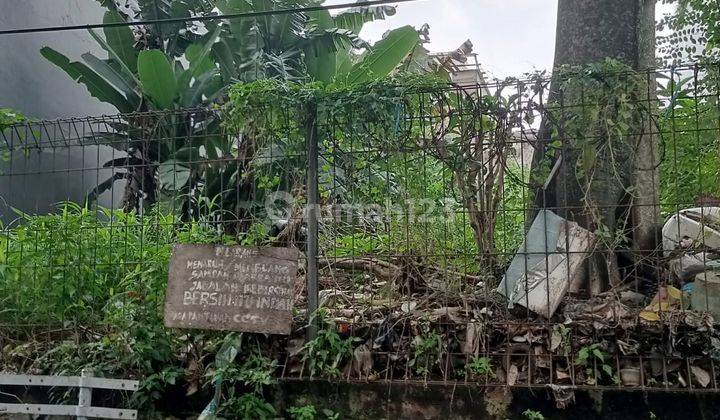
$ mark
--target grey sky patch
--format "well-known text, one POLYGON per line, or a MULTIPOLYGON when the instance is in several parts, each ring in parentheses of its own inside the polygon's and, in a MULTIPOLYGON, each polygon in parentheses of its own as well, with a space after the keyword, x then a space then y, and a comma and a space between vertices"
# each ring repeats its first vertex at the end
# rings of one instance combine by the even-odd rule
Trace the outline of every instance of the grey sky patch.
MULTIPOLYGON (((418 28, 425 23, 429 23, 431 40, 429 48, 433 52, 453 50, 458 47, 468 38, 472 41, 479 61, 485 70, 495 77, 518 76, 535 69, 551 69, 553 64, 557 7, 557 0, 418 0, 415 2, 399 4, 397 14, 383 21, 368 23, 361 34, 365 39, 373 42, 379 40, 387 30, 404 25, 411 25, 418 28)), ((347 2, 346 0, 329 0, 324 4, 335 4, 347 2)))

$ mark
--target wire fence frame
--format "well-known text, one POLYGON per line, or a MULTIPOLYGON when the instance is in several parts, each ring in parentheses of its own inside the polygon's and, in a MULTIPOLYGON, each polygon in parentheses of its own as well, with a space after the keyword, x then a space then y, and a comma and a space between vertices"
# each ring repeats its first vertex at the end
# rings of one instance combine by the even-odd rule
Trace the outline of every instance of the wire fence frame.
MULTIPOLYGON (((447 115, 439 113, 431 92, 414 93, 420 113, 403 116, 396 132, 415 133, 417 137, 380 146, 367 142, 372 123, 349 133, 348 124, 321 113, 311 121, 288 121, 267 131, 273 140, 286 140, 299 148, 266 148, 267 154, 239 156, 245 137, 219 127, 219 134, 205 121, 222 121, 222 111, 201 109, 28 123, 11 127, 2 134, 9 156, 2 176, 13 191, 30 189, 32 175, 65 176, 64 198, 82 202, 88 195, 68 196, 75 183, 99 187, 108 175, 114 182, 94 198, 106 195, 111 207, 123 207, 126 187, 115 185, 117 170, 151 169, 153 181, 143 178, 139 190, 147 200, 146 182, 159 182, 154 188, 170 187, 170 219, 153 218, 150 207, 136 202, 137 216, 114 225, 116 215, 108 214, 110 240, 101 242, 102 222, 81 227, 95 243, 139 244, 140 249, 98 261, 95 249, 78 248, 80 262, 95 270, 114 265, 160 266, 161 260, 143 260, 146 247, 157 249, 169 244, 149 240, 146 229, 168 228, 163 240, 173 241, 172 231, 199 219, 212 230, 234 224, 229 232, 241 240, 257 220, 252 211, 259 206, 236 188, 243 176, 218 176, 218 190, 234 207, 228 212, 213 213, 192 191, 210 187, 204 178, 214 168, 251 170, 248 162, 262 160, 294 175, 252 190, 277 190, 284 183, 293 199, 306 194, 312 212, 291 214, 286 224, 298 223, 300 233, 286 242, 306 251, 305 289, 300 291, 300 307, 312 313, 315 305, 323 307, 341 335, 359 339, 355 349, 372 354, 372 368, 351 367, 339 373, 337 380, 536 387, 555 384, 596 389, 616 388, 717 390, 715 359, 693 349, 693 328, 713 329, 701 315, 659 306, 659 317, 665 312, 676 325, 641 323, 625 328, 622 301, 609 298, 618 291, 596 296, 592 305, 579 298, 565 298, 562 303, 565 310, 576 305, 575 324, 537 315, 530 310, 508 309, 505 300, 494 293, 499 278, 519 248, 529 219, 531 178, 526 150, 535 148, 537 123, 519 122, 520 131, 506 133, 496 159, 504 160, 500 170, 505 179, 496 208, 469 210, 458 193, 452 168, 448 169, 430 141, 418 141, 417 135, 442 128, 447 115), (499 260, 496 271, 478 271, 478 252, 470 217, 479 215, 493 216, 493 229, 509 224, 488 256, 499 260), (228 148, 212 156, 206 151, 181 162, 175 153, 197 140, 202 143, 209 139, 228 141, 228 148), (410 206, 413 199, 424 217, 429 203, 452 200, 448 218, 422 219, 410 206), (156 161, 126 151, 154 147, 167 142, 171 159, 156 161), (48 166, 30 166, 29 159, 48 150, 52 159, 48 166), (476 372, 467 367, 479 359, 486 358, 493 372, 476 372), (199 180, 186 190, 175 189, 184 173, 199 180), (153 130, 119 131, 118 127, 141 122, 153 130), (510 185, 518 190, 519 202, 506 208, 510 185), (635 334, 643 329, 659 330, 642 344, 635 334), (683 350, 659 351, 673 339, 683 342, 683 350), (518 172, 508 173, 511 148, 518 172), (567 353, 548 350, 554 345, 570 345, 567 353), (450 278, 464 295, 440 283, 450 278), (361 218, 351 205, 364 202, 361 218), (608 308, 599 316, 593 308, 604 305, 608 308), (22 178, 22 186, 13 186, 12 179, 22 178), (605 365, 614 373, 604 376, 605 365), (384 292, 395 283, 398 290, 384 292), (467 337, 477 335, 476 345, 467 337)), ((689 199, 683 188, 691 189, 695 199, 712 199, 714 190, 703 183, 705 161, 699 153, 718 145, 704 137, 720 135, 720 117, 704 115, 701 105, 718 100, 718 93, 702 86, 700 66, 689 69, 691 86, 682 90, 690 109, 672 103, 681 97, 677 72, 670 69, 669 96, 639 100, 666 113, 664 121, 626 134, 660 136, 665 174, 676 175, 697 171, 697 189, 671 184, 669 200, 650 203, 672 215, 698 203, 689 199), (697 155, 687 157, 685 147, 697 155)), ((461 109, 509 85, 449 86, 442 95, 458 98, 456 118, 467 121, 485 118, 477 109, 461 109)), ((551 83, 549 79, 536 82, 541 89, 536 100, 519 101, 519 111, 532 113, 537 121, 553 110, 590 107, 592 103, 568 104, 561 99, 540 109, 551 83)), ((290 380, 317 376, 301 357, 285 352, 277 375, 290 380)), ((51 258, 46 268, 36 259, 31 266, 15 266, 33 279, 45 269, 62 272, 68 266, 51 258)), ((25 245, 13 251, 13 229, 27 224, 9 224, 5 228, 5 253, 33 254, 25 245)), ((566 241, 563 264, 568 264, 573 253, 584 255, 588 250, 573 251, 566 241)), ((33 226, 28 233, 42 238, 48 228, 33 226)), ((556 206, 555 211, 581 210, 583 206, 556 206)), ((568 138, 560 149, 569 156, 573 151, 568 138)), ((669 279, 653 278, 656 289, 668 284, 669 279)), ((654 256, 653 264, 665 264, 669 256, 654 256)), ((496 163, 481 153, 481 166, 496 163)), ((553 252, 541 252, 548 268, 553 252)), ((60 325, 77 317, 65 313, 60 325)), ((664 71, 647 72, 648 79, 664 71)), ((702 254, 703 265, 713 256, 702 254)), ((305 324, 307 311, 297 317, 305 324)), ((707 295, 704 309, 712 308, 707 295)), ((661 119, 661 112, 646 117, 661 119)), ((544 249, 550 246, 546 231, 544 249)))

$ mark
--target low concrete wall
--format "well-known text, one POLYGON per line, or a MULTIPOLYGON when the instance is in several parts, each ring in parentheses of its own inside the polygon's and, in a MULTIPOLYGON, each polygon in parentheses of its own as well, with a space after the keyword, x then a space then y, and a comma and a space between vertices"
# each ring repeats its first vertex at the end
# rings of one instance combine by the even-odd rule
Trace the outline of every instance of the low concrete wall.
MULTIPOLYGON (((285 381, 268 390, 267 394, 281 417, 286 417, 288 408, 313 404, 318 414, 317 419, 327 418, 322 411, 326 409, 338 414, 340 419, 440 419, 444 420, 467 419, 527 419, 523 412, 531 410, 541 413, 544 419, 590 420, 613 419, 678 419, 687 420, 720 418, 720 394, 680 392, 598 391, 576 391, 574 400, 564 409, 558 409, 552 391, 548 389, 515 389, 508 391, 500 388, 490 389, 473 386, 419 386, 415 385, 366 383, 332 383, 325 381, 285 381)), ((155 407, 169 419, 195 419, 212 397, 208 388, 188 398, 184 385, 179 384, 167 391, 155 407)), ((39 388, 7 387, 5 395, 0 394, 0 402, 16 402, 8 396, 13 393, 30 403, 45 403, 50 396, 39 388)), ((99 391, 93 398, 99 401, 112 401, 117 407, 120 403, 99 391)), ((0 419, 29 420, 29 416, 3 416, 0 412, 0 419)))
POLYGON ((409 385, 356 384, 302 381, 298 382, 286 382, 279 386, 276 395, 275 405, 279 412, 289 407, 313 404, 319 412, 323 407, 340 414, 340 418, 353 419, 525 419, 523 412, 529 409, 541 412, 545 419, 580 419, 584 420, 601 419, 720 419, 720 394, 611 391, 598 392, 575 391, 575 403, 570 403, 566 409, 558 409, 550 389, 515 389, 510 392, 500 389, 489 390, 478 387, 413 386, 409 385))

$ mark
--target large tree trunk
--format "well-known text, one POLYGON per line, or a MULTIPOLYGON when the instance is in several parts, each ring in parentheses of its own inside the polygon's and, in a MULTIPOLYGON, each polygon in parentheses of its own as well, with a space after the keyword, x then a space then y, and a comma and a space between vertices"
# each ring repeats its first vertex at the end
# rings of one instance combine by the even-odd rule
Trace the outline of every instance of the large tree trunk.
MULTIPOLYGON (((601 223, 614 235, 621 203, 632 203, 633 248, 638 252, 653 249, 656 243, 655 232, 659 217, 658 202, 658 165, 657 138, 652 133, 650 119, 646 118, 641 127, 633 127, 633 131, 646 133, 635 139, 633 157, 623 164, 609 164, 607 155, 598 155, 599 162, 590 185, 580 185, 575 174, 580 152, 572 147, 572 141, 565 141, 561 153, 563 161, 557 174, 546 192, 538 188, 535 206, 554 209, 562 216, 592 230, 601 223), (627 197, 626 189, 634 186, 632 198, 627 197)), ((556 37, 555 68, 565 65, 582 65, 602 61, 607 57, 617 59, 638 70, 645 70, 654 66, 655 0, 559 0, 556 37)), ((615 249, 599 249, 588 261, 585 280, 580 286, 594 294, 620 281, 620 277, 615 249)), ((550 137, 550 123, 544 118, 539 134, 541 150, 536 151, 533 163, 536 167, 546 154, 542 146, 550 137)), ((557 102, 562 106, 564 96, 580 97, 583 92, 559 92, 557 80, 551 82, 549 102, 557 102)), ((649 76, 644 92, 634 92, 639 98, 649 99, 655 92, 654 80, 649 76)))

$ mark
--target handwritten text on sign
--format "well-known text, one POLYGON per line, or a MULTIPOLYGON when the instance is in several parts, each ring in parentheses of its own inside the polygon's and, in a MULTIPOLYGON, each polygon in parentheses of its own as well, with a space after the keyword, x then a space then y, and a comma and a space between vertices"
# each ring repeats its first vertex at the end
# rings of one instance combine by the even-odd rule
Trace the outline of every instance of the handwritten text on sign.
POLYGON ((288 248, 249 248, 237 246, 205 245, 183 245, 174 245, 169 270, 169 281, 165 304, 165 325, 170 327, 241 331, 280 334, 289 334, 291 328, 295 278, 297 273, 298 251, 288 248))

